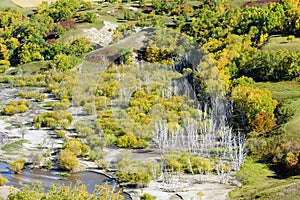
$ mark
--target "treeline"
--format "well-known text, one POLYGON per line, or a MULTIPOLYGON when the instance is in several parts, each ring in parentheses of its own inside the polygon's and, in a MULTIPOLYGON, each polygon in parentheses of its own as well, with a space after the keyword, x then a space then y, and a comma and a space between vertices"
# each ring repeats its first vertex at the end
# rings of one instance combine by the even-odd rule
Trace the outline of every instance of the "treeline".
MULTIPOLYGON (((278 50, 261 50, 268 41, 269 36, 276 34, 291 38, 298 37, 300 12, 297 1, 284 0, 273 3, 266 2, 264 6, 259 7, 251 6, 240 8, 232 8, 228 1, 222 1, 204 0, 192 6, 189 13, 179 13, 175 18, 173 9, 181 5, 177 2, 155 1, 153 5, 153 11, 148 16, 152 25, 163 28, 163 21, 168 19, 157 16, 164 14, 173 19, 175 30, 186 34, 198 42, 211 59, 202 59, 202 63, 197 67, 186 64, 182 72, 191 72, 194 88, 202 97, 209 87, 206 83, 208 78, 203 73, 213 63, 218 70, 209 72, 212 79, 218 80, 213 74, 218 73, 222 83, 216 81, 211 83, 218 85, 213 88, 223 87, 227 95, 233 101, 233 108, 231 124, 237 131, 243 131, 250 138, 248 148, 255 146, 259 149, 249 154, 255 156, 260 155, 265 159, 276 164, 280 167, 286 169, 287 173, 299 173, 299 158, 298 144, 284 140, 284 132, 278 133, 282 124, 276 124, 276 119, 281 118, 280 107, 282 103, 274 100, 270 92, 255 87, 255 81, 277 81, 294 80, 299 78, 300 69, 299 60, 300 51, 278 50), (270 137, 270 145, 263 146, 263 142, 265 137, 270 137), (162 10, 161 5, 167 5, 168 11, 162 10), (197 90, 197 85, 203 89, 197 90), (153 13, 158 14, 152 17, 153 13)), ((178 40, 176 36, 167 37, 162 34, 149 42, 144 59, 151 62, 171 63, 174 58, 174 54, 178 53, 176 44, 178 40)), ((187 2, 181 7, 188 7, 187 2)), ((138 21, 135 25, 141 25, 138 21)))
POLYGON ((66 68, 70 68, 70 65, 74 66, 74 61, 76 64, 76 57, 81 57, 83 53, 90 51, 92 47, 90 42, 84 38, 74 39, 68 43, 60 42, 52 43, 57 39, 61 37, 68 30, 75 27, 76 23, 87 22, 94 22, 96 18, 94 13, 86 11, 92 7, 91 3, 88 3, 81 0, 69 1, 71 0, 62 0, 49 4, 45 2, 38 7, 36 12, 28 16, 22 15, 19 9, 13 8, 2 8, 0 12, 1 17, 0 24, 0 45, 1 49, 0 54, 0 64, 9 66, 27 63, 34 61, 49 60, 55 59, 54 63, 59 69, 66 68))

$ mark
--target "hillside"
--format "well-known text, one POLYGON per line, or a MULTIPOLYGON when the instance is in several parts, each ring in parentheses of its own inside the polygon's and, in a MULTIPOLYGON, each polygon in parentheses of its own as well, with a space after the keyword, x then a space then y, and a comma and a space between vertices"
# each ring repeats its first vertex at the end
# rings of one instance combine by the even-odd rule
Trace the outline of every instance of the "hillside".
MULTIPOLYGON (((299 107, 300 87, 299 77, 300 71, 299 28, 298 24, 299 12, 298 4, 294 1, 187 1, 114 1, 59 0, 47 3, 31 1, 6 0, 0 3, 0 69, 0 112, 0 161, 8 164, 9 169, 0 169, 0 186, 5 184, 5 177, 10 178, 31 168, 63 171, 62 175, 72 177, 83 171, 103 172, 110 181, 122 188, 119 192, 110 190, 118 199, 121 191, 125 190, 133 199, 188 199, 192 198, 207 199, 271 199, 275 197, 289 199, 297 198, 297 189, 299 185, 300 165, 299 107)), ((85 194, 87 198, 99 197, 98 193, 88 193, 85 189, 74 185, 74 195, 85 194)), ((26 187, 11 196, 17 199, 24 199, 34 188, 26 187)), ((50 199, 55 197, 45 191, 35 191, 40 195, 50 199)), ((102 185, 99 191, 105 193, 108 186, 102 185)))

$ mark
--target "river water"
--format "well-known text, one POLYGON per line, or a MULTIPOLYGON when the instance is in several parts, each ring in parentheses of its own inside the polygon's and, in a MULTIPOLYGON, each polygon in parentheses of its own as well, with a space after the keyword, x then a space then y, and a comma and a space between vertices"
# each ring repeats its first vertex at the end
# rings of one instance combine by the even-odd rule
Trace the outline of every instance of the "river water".
MULTIPOLYGON (((73 173, 68 177, 63 177, 57 174, 60 171, 53 170, 49 171, 38 169, 31 170, 27 169, 24 169, 22 174, 14 174, 9 168, 7 163, 0 162, 0 173, 3 177, 8 178, 9 182, 5 184, 9 186, 12 185, 20 189, 21 185, 19 184, 27 184, 37 182, 41 182, 45 188, 49 188, 49 185, 53 183, 57 183, 66 185, 75 184, 79 179, 82 183, 87 184, 87 190, 91 193, 93 190, 95 185, 102 185, 106 182, 109 182, 110 185, 117 186, 117 182, 113 179, 111 179, 103 175, 93 172, 83 172, 73 173)), ((129 200, 131 199, 128 194, 123 194, 125 200, 129 200)))

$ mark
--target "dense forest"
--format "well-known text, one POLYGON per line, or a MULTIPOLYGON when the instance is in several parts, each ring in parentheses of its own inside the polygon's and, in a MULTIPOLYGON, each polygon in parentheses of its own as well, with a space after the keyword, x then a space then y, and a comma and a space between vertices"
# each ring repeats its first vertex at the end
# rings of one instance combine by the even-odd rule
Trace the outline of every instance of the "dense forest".
MULTIPOLYGON (((298 0, 266 0, 250 1, 202 0, 198 1, 176 0, 172 1, 160 0, 145 1, 115 0, 93 2, 78 0, 58 0, 51 3, 44 2, 33 9, 2 6, 0 12, 0 82, 2 87, 17 88, 16 98, 1 101, 1 117, 19 116, 34 110, 38 104, 43 108, 32 117, 29 126, 37 130, 48 130, 63 141, 61 148, 53 148, 41 154, 36 153, 31 162, 24 156, 10 162, 10 169, 20 174, 26 163, 31 163, 35 166, 50 169, 56 166, 71 172, 77 171, 82 160, 92 161, 101 169, 106 170, 112 167, 105 159, 105 148, 114 148, 142 150, 155 148, 161 156, 160 161, 150 163, 125 156, 113 166, 116 170, 114 175, 120 183, 145 187, 153 180, 163 179, 166 183, 173 181, 165 177, 175 173, 200 174, 217 174, 221 183, 226 183, 231 172, 244 184, 229 194, 229 199, 273 198, 285 188, 283 195, 292 200, 297 194, 292 185, 300 176, 300 99, 300 9, 298 0), (112 40, 109 45, 101 45, 79 33, 86 28, 103 28, 107 20, 117 24, 116 29, 110 29, 112 40), (271 173, 276 178, 265 182, 271 173), (54 159, 50 154, 57 154, 54 159)), ((34 194, 40 199, 52 199, 63 190, 69 199, 75 199, 70 194, 86 195, 84 199, 107 199, 103 191, 111 192, 111 199, 124 198, 117 193, 115 195, 107 185, 96 188, 94 193, 88 194, 82 185, 73 188, 53 186, 48 192, 43 192, 42 185, 32 185, 10 195, 8 199, 27 199, 34 194)), ((144 194, 140 199, 156 199, 149 194, 144 194)), ((5 179, 0 174, 0 185, 5 184, 5 179)), ((6 151, 5 144, 0 150, 6 151)))

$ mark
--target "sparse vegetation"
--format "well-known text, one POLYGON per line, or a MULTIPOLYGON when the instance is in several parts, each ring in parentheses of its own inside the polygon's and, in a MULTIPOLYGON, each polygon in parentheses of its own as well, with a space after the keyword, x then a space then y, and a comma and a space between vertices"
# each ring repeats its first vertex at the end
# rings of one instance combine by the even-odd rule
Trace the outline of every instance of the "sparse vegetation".
POLYGON ((0 186, 6 185, 4 184, 8 182, 8 180, 1 175, 0 176, 0 186))
MULTIPOLYGON (((56 136, 50 139, 64 142, 60 151, 51 148, 52 155, 42 160, 38 155, 32 158, 34 164, 50 168, 57 165, 69 171, 77 171, 82 159, 93 161, 102 170, 114 165, 105 161, 105 148, 132 149, 140 152, 156 149, 163 156, 154 164, 124 158, 116 164, 117 170, 115 174, 120 182, 145 187, 162 172, 160 180, 168 182, 172 175, 182 173, 202 176, 212 173, 218 175, 221 183, 226 183, 226 175, 235 171, 244 185, 230 194, 230 199, 249 198, 273 198, 282 194, 291 197, 295 196, 290 184, 296 183, 299 173, 300 121, 299 82, 300 70, 299 13, 298 2, 291 0, 223 1, 170 1, 158 0, 148 1, 140 0, 135 2, 114 0, 94 2, 79 0, 58 0, 54 2, 44 2, 33 9, 20 8, 8 0, 0 1, 0 81, 5 91, 18 86, 18 93, 1 96, 1 117, 13 120, 34 115, 33 124, 36 128, 56 136), (90 34, 103 27, 103 34, 90 34), (114 22, 118 27, 111 26, 107 25, 107 21, 114 22), (279 191, 286 187, 291 194, 279 191), (275 180, 275 175, 283 180, 275 180), (247 162, 242 165, 247 156, 247 162)), ((17 199, 36 192, 37 196, 46 199, 55 198, 38 186, 32 186, 11 195, 11 199, 17 199)), ((22 148, 25 140, 11 141, 6 132, 1 149, 8 154, 22 148)), ((19 160, 9 163, 16 174, 20 173, 25 161, 19 160)), ((73 190, 88 198, 100 195, 84 193, 85 189, 78 186, 73 190)), ((34 144, 40 149, 49 148, 47 137, 39 144, 34 144)), ((57 192, 64 188, 69 191, 74 188, 53 186, 50 190, 57 192)), ((140 199, 156 199, 146 193, 140 199)), ((13 0, 17 3, 28 6, 29 2, 13 0)), ((26 121, 26 128, 31 127, 31 121, 26 121)), ((28 135, 19 130, 23 138, 28 135)))
POLYGON ((21 173, 24 168, 25 162, 25 160, 21 159, 17 159, 19 160, 16 160, 12 162, 9 163, 9 167, 11 171, 12 170, 14 173, 18 174, 21 173))
POLYGON ((27 111, 28 109, 28 102, 27 104, 25 100, 20 100, 16 102, 9 102, 9 105, 3 108, 2 109, 2 113, 5 115, 11 115, 9 116, 19 113, 23 113, 27 111))

